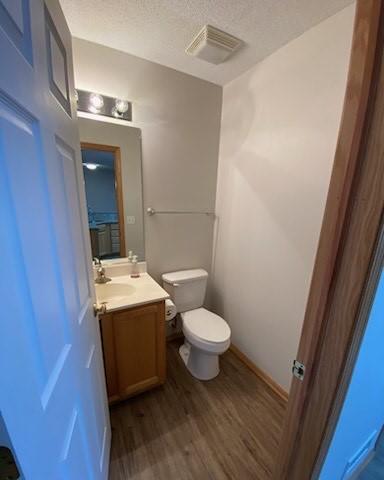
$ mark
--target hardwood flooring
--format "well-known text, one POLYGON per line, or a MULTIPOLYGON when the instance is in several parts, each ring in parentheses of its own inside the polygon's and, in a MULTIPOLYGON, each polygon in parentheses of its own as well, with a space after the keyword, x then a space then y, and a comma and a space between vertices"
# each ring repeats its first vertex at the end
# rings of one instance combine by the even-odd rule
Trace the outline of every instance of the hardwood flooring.
POLYGON ((264 480, 270 478, 279 441, 285 409, 285 403, 228 350, 221 358, 221 372, 217 378, 208 382, 201 382, 193 378, 186 369, 178 354, 179 340, 167 344, 167 381, 165 385, 111 407, 112 441, 110 480, 209 480, 248 480, 264 480))

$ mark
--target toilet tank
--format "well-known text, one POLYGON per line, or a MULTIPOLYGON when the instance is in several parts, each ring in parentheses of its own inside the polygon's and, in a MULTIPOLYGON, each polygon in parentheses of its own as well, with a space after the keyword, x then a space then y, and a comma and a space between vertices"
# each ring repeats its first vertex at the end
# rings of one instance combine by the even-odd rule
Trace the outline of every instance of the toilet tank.
POLYGON ((169 294, 176 306, 179 313, 199 308, 203 306, 207 286, 208 274, 204 269, 193 269, 167 273, 162 275, 163 287, 169 294))

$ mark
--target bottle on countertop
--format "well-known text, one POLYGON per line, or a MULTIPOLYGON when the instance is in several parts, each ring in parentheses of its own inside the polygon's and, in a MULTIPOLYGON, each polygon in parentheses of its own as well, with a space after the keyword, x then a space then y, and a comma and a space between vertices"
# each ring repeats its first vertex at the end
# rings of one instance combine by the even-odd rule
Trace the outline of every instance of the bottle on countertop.
POLYGON ((139 278, 140 276, 138 262, 138 257, 137 255, 133 255, 131 264, 132 262, 131 278, 139 278))
POLYGON ((128 253, 128 258, 127 256, 128 262, 128 263, 132 263, 133 256, 133 252, 131 249, 128 253))

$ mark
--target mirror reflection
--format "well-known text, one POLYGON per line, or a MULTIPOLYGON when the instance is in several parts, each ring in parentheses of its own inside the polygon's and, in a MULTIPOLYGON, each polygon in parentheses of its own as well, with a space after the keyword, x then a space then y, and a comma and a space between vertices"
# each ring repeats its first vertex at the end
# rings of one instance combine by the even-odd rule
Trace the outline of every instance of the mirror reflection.
POLYGON ((131 251, 138 256, 139 261, 145 260, 144 249, 143 205, 142 190, 141 143, 140 129, 84 118, 79 118, 82 160, 88 213, 88 220, 92 251, 92 256, 101 259, 115 259, 126 256, 131 251))
POLYGON ((108 259, 121 257, 125 256, 125 247, 124 230, 121 225, 122 221, 122 215, 118 208, 118 198, 122 196, 121 187, 121 178, 117 179, 115 175, 119 173, 120 168, 116 168, 116 162, 120 162, 119 150, 112 147, 82 144, 82 158, 88 214, 88 220, 91 240, 92 256, 102 259, 108 259))

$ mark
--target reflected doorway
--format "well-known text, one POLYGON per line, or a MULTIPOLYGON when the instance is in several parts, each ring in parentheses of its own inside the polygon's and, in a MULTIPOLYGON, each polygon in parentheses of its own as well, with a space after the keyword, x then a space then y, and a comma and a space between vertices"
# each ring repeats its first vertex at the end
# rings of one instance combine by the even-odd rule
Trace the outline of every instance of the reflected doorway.
POLYGON ((88 215, 88 221, 92 252, 92 256, 102 259, 111 259, 125 256, 125 238, 122 190, 121 167, 120 151, 119 147, 86 143, 81 143, 81 149, 88 215))

